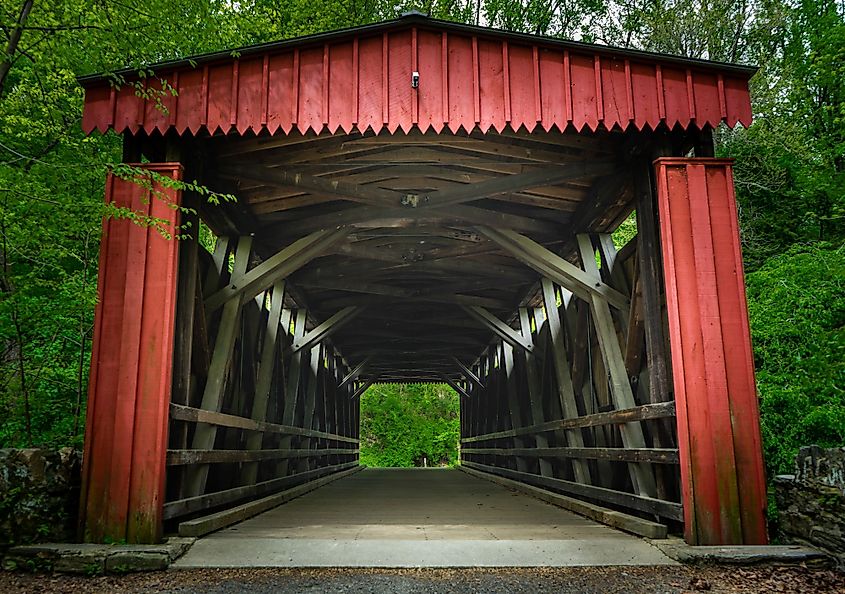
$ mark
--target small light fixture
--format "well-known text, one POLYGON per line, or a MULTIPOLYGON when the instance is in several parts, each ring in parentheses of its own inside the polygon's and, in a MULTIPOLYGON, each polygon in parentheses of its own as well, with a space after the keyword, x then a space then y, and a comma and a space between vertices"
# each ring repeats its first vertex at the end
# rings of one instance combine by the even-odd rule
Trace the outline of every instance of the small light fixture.
POLYGON ((414 71, 412 74, 411 80, 411 84, 412 88, 417 89, 419 86, 419 80, 420 76, 418 71, 414 71))

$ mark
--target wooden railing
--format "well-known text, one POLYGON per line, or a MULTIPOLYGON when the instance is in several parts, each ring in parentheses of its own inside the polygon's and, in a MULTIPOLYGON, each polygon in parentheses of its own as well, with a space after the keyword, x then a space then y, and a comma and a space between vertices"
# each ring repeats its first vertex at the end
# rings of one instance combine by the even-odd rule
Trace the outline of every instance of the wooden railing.
MULTIPOLYGON (((531 307, 522 307, 511 324, 492 318, 499 339, 468 367, 470 380, 460 386, 466 395, 461 412, 461 465, 475 472, 515 481, 632 514, 652 523, 657 519, 669 524, 683 521, 675 424, 675 407, 665 373, 667 366, 658 270, 653 264, 655 243, 642 234, 617 253, 608 235, 578 236, 576 249, 581 263, 577 266, 524 237, 504 231, 486 232, 493 241, 544 275, 531 307)), ((647 232, 649 213, 637 220, 647 232)), ((480 320, 491 315, 478 312, 480 320)))
POLYGON ((206 522, 201 517, 190 520, 216 528, 246 516, 245 506, 266 510, 267 498, 296 487, 297 492, 307 492, 307 483, 322 484, 358 466, 358 412, 354 381, 342 383, 350 368, 329 341, 331 332, 356 314, 352 307, 326 320, 314 320, 294 297, 285 275, 293 263, 304 264, 338 239, 338 233, 316 234, 293 244, 275 256, 257 264, 250 237, 219 238, 213 257, 193 242, 181 242, 179 301, 177 309, 173 394, 170 409, 170 440, 166 457, 167 497, 163 507, 165 521, 200 515, 214 520, 206 522), (232 511, 229 520, 220 516, 232 511))

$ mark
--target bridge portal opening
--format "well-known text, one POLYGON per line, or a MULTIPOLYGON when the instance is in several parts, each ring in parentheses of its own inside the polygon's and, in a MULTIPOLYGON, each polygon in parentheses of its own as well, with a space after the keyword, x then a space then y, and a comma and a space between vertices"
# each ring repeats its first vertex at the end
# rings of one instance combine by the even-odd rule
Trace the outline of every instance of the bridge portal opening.
POLYGON ((124 160, 136 168, 114 171, 106 185, 107 199, 185 237, 175 241, 124 220, 106 220, 88 410, 82 512, 84 538, 155 542, 166 527, 188 535, 211 532, 328 483, 328 489, 366 479, 360 471, 360 396, 371 386, 396 383, 447 384, 459 395, 460 468, 467 474, 530 491, 590 517, 652 536, 682 530, 691 544, 765 542, 765 497, 758 420, 730 162, 713 158, 712 127, 750 121, 746 68, 469 28, 414 16, 379 25, 161 65, 158 78, 164 110, 98 76, 86 80, 85 131, 115 129, 124 135, 124 160), (407 83, 411 71, 421 73, 417 88, 407 83))
POLYGON ((367 389, 360 397, 359 461, 362 465, 373 468, 446 468, 455 466, 459 462, 460 446, 460 397, 456 391, 446 384, 376 384, 367 389))

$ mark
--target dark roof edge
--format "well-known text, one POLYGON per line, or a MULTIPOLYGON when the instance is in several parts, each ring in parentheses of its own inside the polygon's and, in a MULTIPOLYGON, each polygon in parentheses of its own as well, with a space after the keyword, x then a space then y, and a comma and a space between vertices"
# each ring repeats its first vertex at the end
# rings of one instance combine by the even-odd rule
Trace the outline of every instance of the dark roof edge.
MULTIPOLYGON (((297 46, 315 44, 356 35, 382 32, 409 25, 441 29, 485 37, 506 37, 523 42, 626 57, 643 60, 658 61, 692 67, 713 69, 751 76, 758 71, 759 67, 685 57, 668 54, 574 41, 465 24, 431 18, 415 13, 396 19, 277 41, 230 49, 151 64, 143 67, 155 70, 194 66, 233 58, 235 52, 241 57, 297 46)), ((112 75, 132 75, 138 72, 138 68, 125 67, 112 72, 90 74, 77 77, 77 81, 84 87, 94 86, 98 83, 109 80, 112 75)))

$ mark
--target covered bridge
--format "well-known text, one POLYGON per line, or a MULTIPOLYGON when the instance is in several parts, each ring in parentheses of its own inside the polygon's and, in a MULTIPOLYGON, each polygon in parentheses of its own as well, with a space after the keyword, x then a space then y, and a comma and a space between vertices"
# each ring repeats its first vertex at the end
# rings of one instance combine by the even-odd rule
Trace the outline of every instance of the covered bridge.
POLYGON ((682 532, 690 544, 766 543, 764 473, 731 162, 713 157, 712 129, 751 121, 747 67, 509 33, 410 15, 394 21, 159 64, 143 79, 132 71, 84 78, 84 132, 113 130, 124 136, 124 161, 138 166, 134 176, 109 175, 105 200, 157 220, 151 228, 112 218, 104 222, 84 457, 82 531, 86 540, 158 541, 166 528, 225 525, 226 509, 285 490, 345 476, 358 468, 358 396, 378 382, 446 382, 461 395, 462 469, 551 490, 620 516, 682 532), (210 204, 197 184, 236 196, 238 201, 210 204), (637 236, 618 249, 611 235, 626 220, 637 236), (198 242, 200 219, 217 238, 212 254, 198 242), (165 239, 155 226, 188 236, 165 239))

